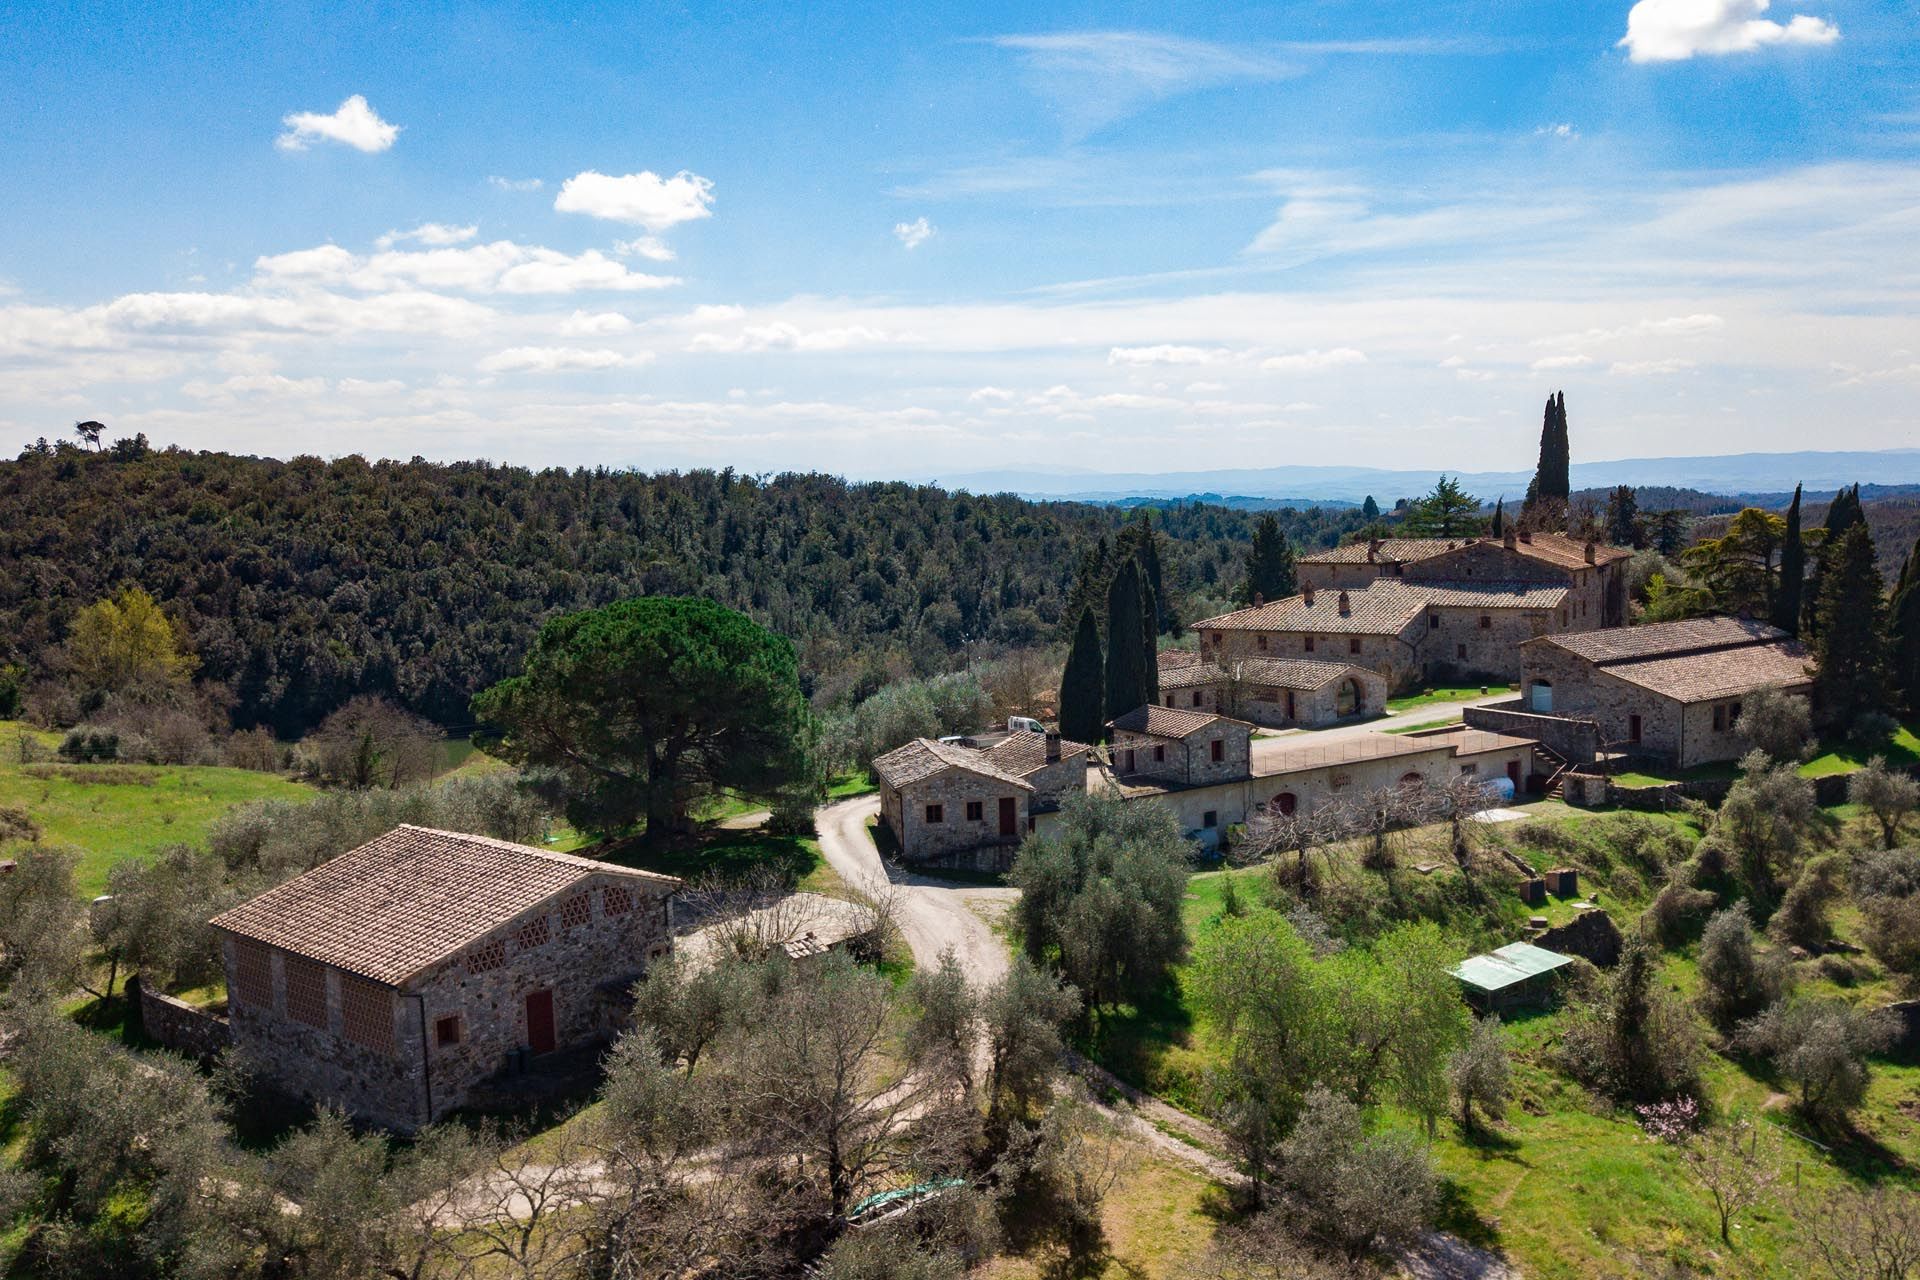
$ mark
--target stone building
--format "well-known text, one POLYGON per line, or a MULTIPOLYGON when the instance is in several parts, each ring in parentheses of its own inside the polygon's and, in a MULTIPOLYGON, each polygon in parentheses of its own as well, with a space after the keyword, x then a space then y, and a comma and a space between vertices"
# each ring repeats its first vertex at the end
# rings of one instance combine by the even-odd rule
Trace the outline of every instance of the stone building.
POLYGON ((1201 659, 1224 669, 1247 660, 1304 658, 1367 667, 1398 689, 1424 680, 1511 681, 1519 676, 1518 645, 1537 636, 1595 629, 1624 618, 1624 565, 1631 552, 1545 534, 1509 535, 1503 539, 1391 540, 1343 547, 1301 558, 1299 594, 1196 623, 1201 659))
POLYGON ((1250 770, 1252 725, 1211 713, 1145 705, 1109 722, 1109 754, 1115 774, 1120 777, 1149 777, 1178 785, 1195 786, 1247 777, 1250 770))
POLYGON ((593 1043, 614 1032, 632 984, 671 947, 670 904, 678 879, 484 837, 402 826, 213 918, 223 948, 233 1042, 286 1090, 315 1101, 336 1103, 362 1122, 409 1132, 463 1105, 481 1083, 529 1057, 593 1043))
POLYGON ((1055 811, 1066 794, 1084 790, 1089 747, 1051 734, 1017 733, 984 748, 920 738, 873 760, 872 768, 880 784, 881 816, 906 862, 959 862, 982 867, 1004 866, 1039 815, 1055 811))
POLYGON ((1587 763, 1602 751, 1657 759, 1680 768, 1739 757, 1747 748, 1737 728, 1744 698, 1761 688, 1776 687, 1804 695, 1811 690, 1811 661, 1800 643, 1770 625, 1749 619, 1714 617, 1545 637, 1522 645, 1522 697, 1467 712, 1468 723, 1535 736, 1574 763, 1587 763))
POLYGON ((1389 691, 1386 677, 1367 667, 1347 663, 1296 658, 1257 658, 1221 663, 1203 661, 1192 651, 1170 651, 1160 654, 1159 683, 1164 707, 1209 712, 1272 728, 1317 727, 1384 714, 1389 691))

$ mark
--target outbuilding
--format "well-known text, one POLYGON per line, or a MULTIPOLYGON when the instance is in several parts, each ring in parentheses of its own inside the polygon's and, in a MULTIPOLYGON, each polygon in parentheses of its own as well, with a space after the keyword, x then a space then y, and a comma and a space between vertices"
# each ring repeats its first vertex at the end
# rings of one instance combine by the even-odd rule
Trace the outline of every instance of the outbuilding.
POLYGON ((1468 958, 1449 972, 1460 982, 1467 1001, 1479 1014, 1503 1014, 1519 1009, 1544 1007, 1552 1001, 1575 958, 1523 942, 1517 942, 1468 958))

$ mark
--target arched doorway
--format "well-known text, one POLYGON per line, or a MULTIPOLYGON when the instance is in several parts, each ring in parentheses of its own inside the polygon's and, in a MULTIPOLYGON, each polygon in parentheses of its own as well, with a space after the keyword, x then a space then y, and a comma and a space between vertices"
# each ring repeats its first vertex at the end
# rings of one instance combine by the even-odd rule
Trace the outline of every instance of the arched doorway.
POLYGON ((1272 800, 1272 808, 1282 816, 1291 816, 1297 811, 1297 796, 1291 792, 1283 792, 1275 795, 1272 800))
POLYGON ((1399 784, 1404 787, 1414 787, 1422 785, 1425 779, 1419 772, 1408 772, 1399 779, 1399 784))
POLYGON ((1357 682, 1350 677, 1342 681, 1337 692, 1337 715, 1341 717, 1356 715, 1363 709, 1361 696, 1357 682))
POLYGON ((1529 687, 1529 710, 1541 714, 1551 714, 1553 710, 1553 693, 1550 681, 1536 679, 1529 687))

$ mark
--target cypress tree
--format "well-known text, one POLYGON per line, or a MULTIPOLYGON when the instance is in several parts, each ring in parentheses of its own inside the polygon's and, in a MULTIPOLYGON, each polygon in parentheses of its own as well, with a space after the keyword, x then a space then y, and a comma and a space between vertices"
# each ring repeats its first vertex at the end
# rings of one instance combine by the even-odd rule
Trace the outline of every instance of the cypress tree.
POLYGON ((1905 560, 1897 583, 1889 613, 1889 640, 1891 675, 1895 690, 1910 714, 1920 714, 1920 539, 1905 560))
POLYGON ((1155 604, 1148 614, 1151 620, 1155 638, 1165 627, 1165 597, 1161 564, 1158 552, 1158 535, 1151 523, 1151 513, 1143 510, 1139 522, 1129 525, 1123 534, 1120 549, 1123 554, 1129 551, 1138 563, 1142 574, 1143 588, 1151 592, 1155 604))
POLYGON ((1805 555, 1801 529, 1801 486, 1797 485, 1786 519, 1786 526, 1781 553, 1779 575, 1772 620, 1774 625, 1792 634, 1798 634, 1803 605, 1802 598, 1805 574, 1805 555))
POLYGON ((1104 602, 1111 576, 1110 558, 1106 538, 1103 534, 1083 554, 1061 615, 1063 628, 1074 626, 1083 610, 1092 610, 1097 618, 1104 616, 1104 602))
POLYGON ((1551 466, 1543 477, 1541 489, 1543 495, 1564 500, 1570 498, 1570 441, 1563 390, 1553 398, 1553 446, 1551 456, 1551 466))
POLYGON ((1637 494, 1632 486, 1623 484, 1616 487, 1608 498, 1606 535, 1608 543, 1618 546, 1638 547, 1643 542, 1637 509, 1637 494))
POLYGON ((1490 530, 1493 537, 1497 538, 1503 538, 1505 533, 1505 524, 1503 498, 1496 500, 1496 509, 1492 519, 1490 530))
POLYGON ((1865 524, 1856 485, 1851 488, 1842 487, 1829 505, 1823 527, 1823 533, 1811 565, 1811 573, 1804 574, 1802 626, 1799 634, 1810 641, 1818 635, 1821 625, 1820 610, 1823 593, 1822 583, 1833 563, 1833 555, 1843 534, 1856 524, 1865 524))
POLYGON ((1142 609, 1142 642, 1144 658, 1144 677, 1142 703, 1157 704, 1160 698, 1158 675, 1158 629, 1155 621, 1158 613, 1158 593, 1148 581, 1143 570, 1141 577, 1142 609))
POLYGON ((1262 516, 1256 527, 1250 548, 1246 555, 1246 574, 1238 593, 1239 603, 1250 605, 1258 598, 1268 602, 1288 598, 1296 592, 1295 555, 1275 516, 1270 513, 1262 516))
POLYGON ((1365 521, 1370 523, 1379 519, 1380 513, 1380 508, 1375 498, 1370 494, 1365 497, 1362 507, 1362 514, 1365 521))
POLYGON ((1815 678, 1816 702, 1829 722, 1845 730, 1863 713, 1884 709, 1888 699, 1886 618, 1887 612, 1883 580, 1876 567, 1873 541, 1864 523, 1847 526, 1835 545, 1825 548, 1827 564, 1822 573, 1818 606, 1819 630, 1813 648, 1818 663, 1815 678))
POLYGON ((1089 743, 1100 741, 1103 729, 1103 663, 1098 626, 1093 610, 1089 607, 1082 610, 1063 672, 1059 698, 1059 729, 1063 736, 1076 742, 1089 743))
POLYGON ((1110 719, 1146 704, 1148 690, 1148 661, 1144 643, 1143 598, 1138 565, 1128 558, 1117 568, 1108 592, 1108 644, 1105 668, 1105 715, 1110 719))

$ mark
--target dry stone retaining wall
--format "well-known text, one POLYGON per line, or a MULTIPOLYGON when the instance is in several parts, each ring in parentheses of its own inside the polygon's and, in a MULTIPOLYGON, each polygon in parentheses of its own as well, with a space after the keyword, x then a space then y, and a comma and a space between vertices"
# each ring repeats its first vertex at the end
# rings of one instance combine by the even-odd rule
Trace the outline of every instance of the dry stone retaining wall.
POLYGON ((202 1062, 212 1061, 232 1043, 232 1029, 227 1019, 150 988, 136 976, 127 985, 136 988, 142 1028, 146 1036, 169 1049, 202 1062))

